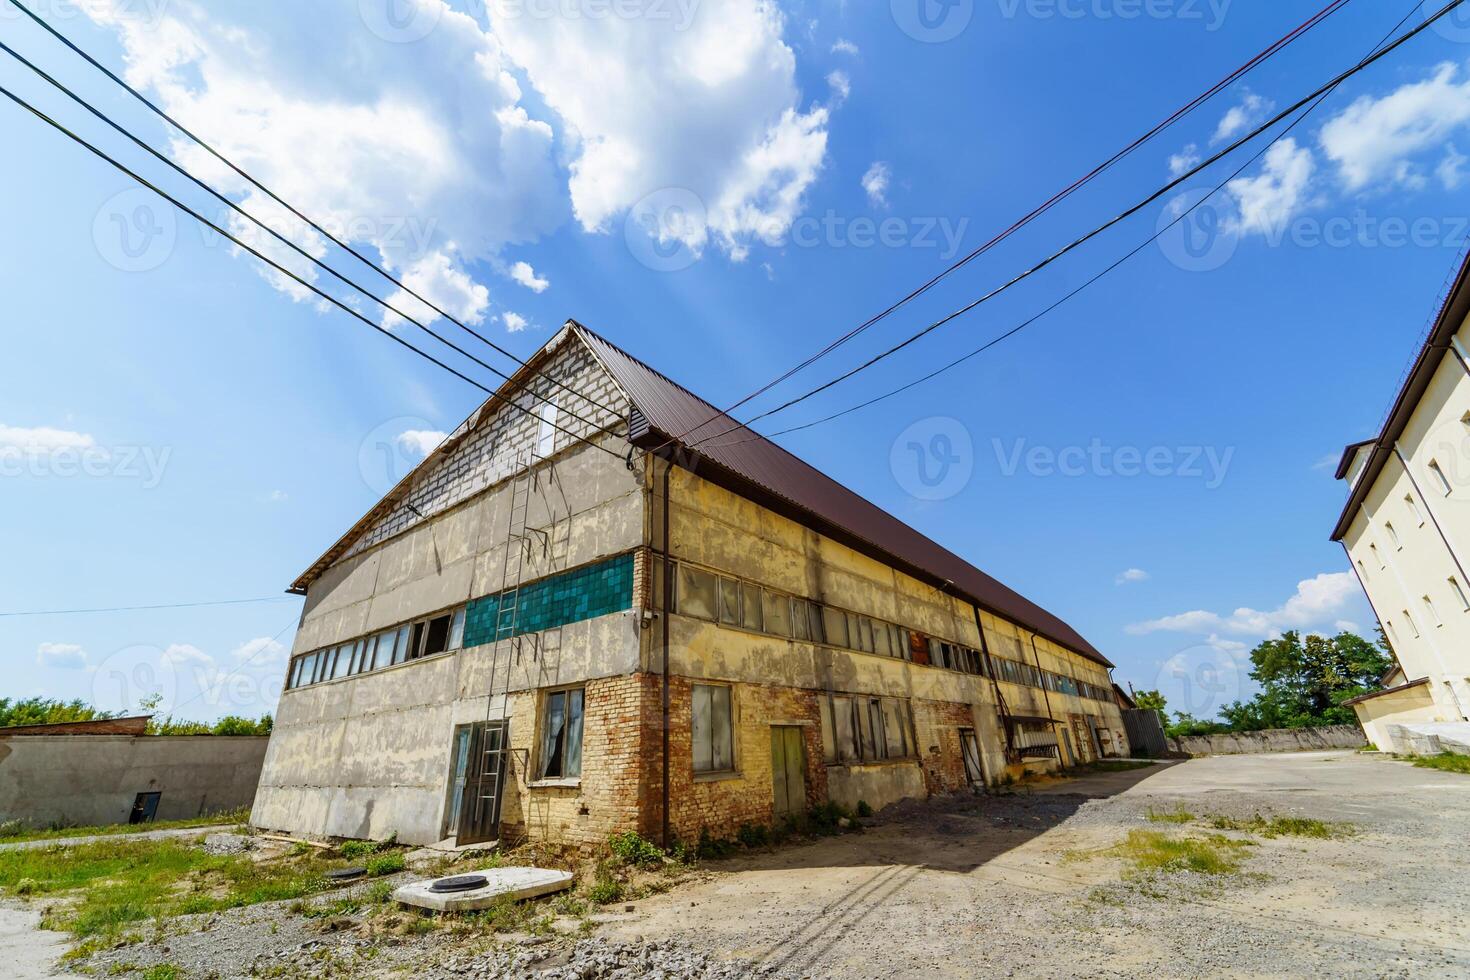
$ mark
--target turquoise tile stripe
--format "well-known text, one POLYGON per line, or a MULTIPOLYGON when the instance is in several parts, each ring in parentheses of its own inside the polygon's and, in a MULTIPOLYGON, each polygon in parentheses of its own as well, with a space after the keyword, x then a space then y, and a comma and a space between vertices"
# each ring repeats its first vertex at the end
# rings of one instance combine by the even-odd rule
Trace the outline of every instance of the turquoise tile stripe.
POLYGON ((632 606, 634 556, 629 554, 528 584, 518 591, 487 596, 470 602, 466 613, 464 646, 472 647, 494 642, 498 630, 503 630, 500 638, 537 632, 625 610, 632 606), (510 628, 513 607, 515 622, 513 634, 510 628), (505 607, 505 616, 501 615, 502 603, 505 607))

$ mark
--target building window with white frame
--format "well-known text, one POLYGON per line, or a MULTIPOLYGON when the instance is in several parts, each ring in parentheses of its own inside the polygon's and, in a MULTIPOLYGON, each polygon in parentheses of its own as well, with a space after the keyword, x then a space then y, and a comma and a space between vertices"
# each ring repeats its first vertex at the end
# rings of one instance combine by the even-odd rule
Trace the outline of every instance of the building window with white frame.
POLYGON ((1412 493, 1405 495, 1404 500, 1407 507, 1416 525, 1422 527, 1425 522, 1422 513, 1415 500, 1412 493))
POLYGON ((1428 615, 1428 621, 1437 627, 1441 627, 1443 624, 1431 599, 1428 595, 1422 596, 1422 602, 1428 615))
POLYGON ((1445 473, 1437 461, 1432 459, 1428 464, 1428 468, 1437 485, 1445 496, 1449 496, 1452 492, 1452 486, 1445 473))
POLYGON ((1408 609, 1403 609, 1402 613, 1406 622, 1407 622, 1410 633, 1413 638, 1419 638, 1420 634, 1414 619, 1408 609))
POLYGON ((1378 568, 1382 570, 1386 567, 1380 552, 1375 543, 1369 543, 1369 549, 1374 558, 1378 568))
POLYGON ((1456 577, 1452 576, 1447 579, 1451 589, 1463 611, 1470 611, 1470 596, 1467 596, 1465 589, 1459 582, 1456 577))
POLYGON ((1393 522, 1385 522, 1385 529, 1388 537, 1395 550, 1402 550, 1403 546, 1398 534, 1392 523, 1393 522))

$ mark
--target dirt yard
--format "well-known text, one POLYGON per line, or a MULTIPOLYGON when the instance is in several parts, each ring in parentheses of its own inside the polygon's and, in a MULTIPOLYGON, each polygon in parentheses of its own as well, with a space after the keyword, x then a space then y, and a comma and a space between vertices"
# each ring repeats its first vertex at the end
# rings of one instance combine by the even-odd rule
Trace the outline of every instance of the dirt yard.
POLYGON ((549 934, 511 936, 498 943, 441 933, 365 939, 346 913, 337 921, 305 920, 280 902, 212 915, 196 929, 83 959, 72 966, 105 975, 168 965, 167 977, 321 976, 442 977, 973 977, 982 975, 1059 977, 1340 976, 1464 977, 1470 972, 1470 858, 1463 837, 1470 820, 1470 776, 1415 768, 1406 763, 1346 751, 1283 755, 1220 757, 1060 781, 1002 796, 949 798, 886 812, 855 833, 710 863, 670 891, 575 921, 562 916, 549 934))

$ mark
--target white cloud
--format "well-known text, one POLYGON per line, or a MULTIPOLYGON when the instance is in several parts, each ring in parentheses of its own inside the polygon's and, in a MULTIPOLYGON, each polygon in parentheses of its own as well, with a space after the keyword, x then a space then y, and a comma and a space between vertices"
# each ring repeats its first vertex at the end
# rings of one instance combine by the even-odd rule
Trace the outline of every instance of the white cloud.
POLYGON ((163 651, 162 660, 164 664, 173 666, 196 665, 207 667, 213 666, 214 662, 210 656, 195 646, 188 644, 172 644, 163 651))
POLYGON ((518 261, 511 266, 510 275, 513 280, 538 294, 543 292, 550 286, 549 279, 538 277, 533 268, 528 262, 518 261))
POLYGON ((409 430, 400 434, 395 441, 404 453, 421 457, 426 457, 447 438, 447 433, 441 431, 425 430, 409 430))
MULTIPOLYGON (((433 20, 435 28, 414 44, 392 44, 371 31, 356 2, 313 4, 308 16, 284 4, 228 4, 218 0, 173 0, 150 18, 139 18, 119 4, 89 3, 82 7, 95 22, 117 33, 130 82, 150 92, 164 108, 273 190, 339 236, 424 284, 431 299, 463 318, 478 316, 485 306, 484 289, 470 284, 466 263, 492 258, 507 244, 530 240, 554 228, 566 215, 555 167, 552 128, 527 114, 497 39, 441 0, 401 0, 399 13, 417 13, 433 20)), ((325 249, 323 241, 197 147, 178 138, 170 150, 182 163, 317 255, 325 249)), ((248 240, 309 281, 318 278, 307 262, 252 231, 248 240)), ((269 281, 297 299, 307 299, 306 291, 257 265, 269 281)))
POLYGON ((827 75, 827 81, 838 103, 844 101, 851 95, 851 82, 849 76, 841 70, 834 70, 827 75))
MULTIPOLYGON (((1348 190, 1359 190, 1374 182, 1422 184, 1411 158, 1422 151, 1444 147, 1450 135, 1470 121, 1470 80, 1459 82, 1460 67, 1449 63, 1439 65, 1428 79, 1406 84, 1381 97, 1362 96, 1323 126, 1319 138, 1324 154, 1337 165, 1342 182, 1348 190)), ((1458 167, 1453 165, 1439 177, 1457 179, 1458 167)))
MULTIPOLYGON (((1262 611, 1247 607, 1238 608, 1227 617, 1204 610, 1196 610, 1129 625, 1124 630, 1133 636, 1160 632, 1211 633, 1223 632, 1263 638, 1275 636, 1287 630, 1306 630, 1346 621, 1341 616, 1361 593, 1351 572, 1325 573, 1298 583, 1295 593, 1274 610, 1262 611)), ((1218 641, 1218 635, 1212 635, 1212 641, 1218 641)))
POLYGON ((1274 108, 1274 102, 1248 91, 1243 94, 1241 102, 1227 111, 1221 119, 1211 140, 1212 144, 1222 143, 1240 136, 1264 122, 1274 108))
POLYGON ((1146 571, 1138 568, 1130 568, 1118 574, 1115 580, 1115 584, 1119 585, 1147 581, 1150 577, 1146 571))
POLYGON ((1454 144, 1448 144, 1446 148, 1446 154, 1436 168, 1436 175, 1445 189, 1453 191, 1458 189, 1464 182, 1465 178, 1464 171, 1465 164, 1470 161, 1467 157, 1459 153, 1454 144))
POLYGON ((49 455, 58 451, 88 449, 95 445, 95 439, 88 434, 47 427, 28 428, 11 426, 0 423, 0 450, 16 452, 38 456, 49 455))
POLYGON ((523 316, 514 312, 508 311, 501 316, 502 321, 508 332, 514 333, 523 331, 528 327, 529 321, 523 316))
POLYGON ((289 495, 284 490, 276 489, 268 492, 263 498, 264 502, 273 503, 281 503, 289 500, 289 495))
POLYGON ((1192 170, 1201 162, 1202 158, 1196 144, 1190 143, 1180 153, 1171 155, 1168 161, 1170 176, 1176 179, 1192 170))
POLYGON ((87 667, 87 654, 81 646, 67 643, 41 642, 37 649, 37 663, 41 666, 69 670, 81 670, 87 667))
POLYGON ((826 157, 828 107, 817 105, 804 108, 796 80, 796 56, 783 39, 784 18, 776 4, 762 0, 737 0, 696 6, 685 24, 674 18, 568 18, 519 16, 522 6, 512 0, 496 0, 488 5, 490 20, 503 48, 565 125, 571 149, 569 190, 575 219, 588 231, 607 231, 614 220, 653 192, 684 188, 704 204, 704 216, 656 233, 679 241, 699 255, 712 238, 734 258, 743 258, 753 238, 776 239, 788 229, 826 157))
POLYGON ((860 49, 854 42, 840 37, 831 47, 831 53, 838 54, 845 54, 856 57, 860 54, 860 49))
MULTIPOLYGON (((477 324, 483 321, 485 311, 489 304, 489 291, 459 268, 450 249, 427 255, 410 266, 401 278, 406 285, 461 322, 477 324)), ((436 311, 404 290, 397 290, 389 298, 390 303, 422 324, 427 325, 440 316, 436 311)), ((383 325, 391 329, 404 323, 400 316, 384 310, 383 325)))
POLYGON ((891 171, 887 163, 875 160, 861 178, 861 184, 871 203, 876 206, 886 206, 887 202, 886 194, 891 180, 891 171))
POLYGON ((286 647, 272 638, 260 637, 245 642, 234 649, 231 655, 238 661, 255 666, 264 665, 284 659, 286 647))
POLYGON ((1227 185, 1238 209, 1237 228, 1242 233, 1271 234, 1280 229, 1304 206, 1309 182, 1315 168, 1315 161, 1310 148, 1298 146, 1294 138, 1286 138, 1272 146, 1266 154, 1261 172, 1255 177, 1238 178, 1227 185))

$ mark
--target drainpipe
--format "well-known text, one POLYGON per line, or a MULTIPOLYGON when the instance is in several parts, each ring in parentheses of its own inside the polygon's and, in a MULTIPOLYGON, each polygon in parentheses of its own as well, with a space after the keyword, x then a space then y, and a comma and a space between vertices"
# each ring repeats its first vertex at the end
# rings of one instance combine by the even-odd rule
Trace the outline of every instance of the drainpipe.
POLYGON ((663 571, 663 589, 661 619, 662 641, 661 702, 662 732, 661 842, 666 849, 671 846, 670 793, 670 652, 670 617, 673 593, 673 569, 670 550, 670 479, 673 466, 672 460, 666 460, 663 482, 662 547, 663 571))
POLYGON ((1036 642, 1036 635, 1033 631, 1030 642, 1033 650, 1033 656, 1036 668, 1041 676, 1038 678, 1041 683, 1047 714, 1052 723, 1053 734, 1057 738, 1056 753, 1059 769, 1062 763, 1061 742, 1061 735, 1056 731, 1057 721, 1053 716, 1049 700, 1049 693, 1046 687, 1044 677, 1045 672, 1040 663, 1036 642))
POLYGON ((1008 765, 1014 750, 1011 726, 1008 722, 1006 706, 998 685, 984 632, 982 621, 978 605, 971 604, 980 640, 984 671, 991 681, 996 700, 1003 733, 1006 761, 1008 765))

